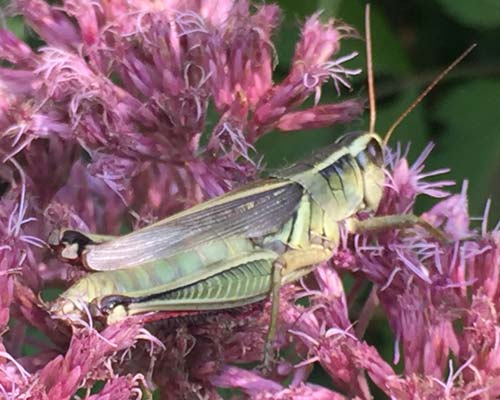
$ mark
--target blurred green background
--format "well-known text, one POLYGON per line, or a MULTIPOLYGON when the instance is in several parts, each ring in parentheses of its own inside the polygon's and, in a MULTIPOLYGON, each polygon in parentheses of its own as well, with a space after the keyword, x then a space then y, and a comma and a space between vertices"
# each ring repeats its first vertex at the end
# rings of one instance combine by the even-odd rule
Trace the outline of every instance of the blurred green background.
MULTIPOLYGON (((464 179, 468 181, 469 208, 472 217, 482 216, 487 198, 491 198, 490 228, 495 226, 500 217, 500 0, 436 0, 416 1, 381 0, 371 3, 371 20, 377 99, 377 131, 383 134, 393 122, 431 81, 436 76, 472 43, 477 43, 476 49, 436 87, 397 129, 391 141, 391 147, 399 142, 404 146, 411 142, 409 160, 413 161, 430 141, 435 142, 435 147, 426 163, 426 170, 448 167, 452 171, 444 178, 455 180, 458 184, 449 191, 460 192, 464 179)), ((300 24, 309 15, 319 9, 324 9, 322 16, 339 18, 353 27, 364 37, 364 13, 366 2, 359 0, 319 0, 306 2, 301 0, 282 0, 278 2, 284 11, 284 20, 276 45, 280 61, 277 71, 277 79, 285 76, 298 37, 300 24)), ((363 119, 346 126, 296 133, 274 133, 263 138, 256 147, 264 154, 267 165, 272 168, 297 159, 315 148, 332 142, 339 134, 351 130, 368 129, 368 109, 363 119)), ((322 102, 336 101, 350 97, 367 98, 364 40, 349 39, 344 41, 341 54, 358 51, 361 56, 347 64, 353 68, 362 67, 364 72, 354 80, 352 93, 345 91, 338 97, 331 83, 324 86, 322 102)), ((386 360, 392 362, 394 340, 382 313, 376 313, 367 331, 366 340, 376 346, 386 360)), ((328 387, 331 379, 317 366, 309 380, 328 387)), ((423 198, 417 204, 417 211, 422 212, 434 204, 436 200, 423 198)), ((385 398, 379 391, 373 390, 377 398, 385 398)), ((400 362, 396 369, 401 372, 404 365, 400 362)))
MULTIPOLYGON (((411 142, 410 161, 414 160, 429 141, 437 144, 426 164, 426 170, 448 167, 453 171, 447 175, 458 183, 451 191, 459 193, 463 180, 469 180, 470 216, 482 216, 487 198, 493 199, 489 226, 494 227, 500 216, 500 0, 445 0, 409 1, 384 0, 371 3, 372 34, 378 110, 376 130, 382 134, 433 78, 472 43, 477 43, 477 48, 433 90, 396 131, 391 141, 392 147, 399 141, 405 146, 411 142)), ((277 70, 277 79, 285 75, 299 34, 299 25, 309 15, 319 9, 324 9, 322 17, 336 17, 353 26, 364 36, 364 11, 366 2, 358 0, 318 0, 314 1, 282 0, 278 2, 284 11, 284 20, 277 42, 280 63, 277 70)), ((266 156, 267 166, 274 167, 296 159, 313 148, 329 143, 341 133, 350 130, 367 129, 368 110, 362 121, 356 121, 349 126, 295 133, 269 135, 259 142, 258 147, 266 156)), ((366 98, 367 92, 366 83, 364 40, 344 39, 341 55, 357 50, 361 56, 347 64, 352 67, 363 67, 363 73, 355 79, 352 93, 344 90, 340 100, 350 96, 366 98)), ((339 99, 330 82, 323 90, 322 102, 335 101, 339 99)), ((420 212, 432 205, 433 201, 423 199, 419 205, 420 212)))

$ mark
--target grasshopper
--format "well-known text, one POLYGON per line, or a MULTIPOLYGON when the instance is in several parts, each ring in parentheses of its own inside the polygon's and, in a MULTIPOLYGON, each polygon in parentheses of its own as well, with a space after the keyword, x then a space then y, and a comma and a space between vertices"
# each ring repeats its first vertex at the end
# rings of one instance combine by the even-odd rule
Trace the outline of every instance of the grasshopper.
POLYGON ((155 311, 202 312, 227 309, 256 303, 271 295, 272 311, 265 351, 265 360, 269 355, 271 342, 275 334, 278 309, 279 289, 282 285, 296 280, 312 271, 315 265, 328 260, 339 243, 340 228, 343 224, 351 232, 399 228, 420 225, 437 238, 443 239, 441 232, 415 215, 374 216, 362 221, 357 218, 360 212, 374 214, 379 206, 384 186, 384 147, 396 126, 446 74, 470 52, 471 47, 441 73, 390 128, 383 140, 374 130, 375 111, 368 8, 366 18, 369 95, 371 115, 369 132, 348 133, 331 145, 296 163, 274 173, 268 178, 247 185, 126 235, 116 238, 82 233, 72 230, 56 231, 48 240, 60 259, 83 266, 91 272, 65 291, 51 306, 50 313, 60 317, 89 315, 102 318, 109 324, 132 315, 155 311))
POLYGON ((339 240, 339 224, 355 218, 356 213, 362 210, 375 212, 382 195, 384 176, 382 168, 384 158, 382 145, 377 135, 359 132, 348 134, 309 158, 276 172, 268 179, 256 182, 177 214, 144 228, 111 240, 105 237, 85 235, 70 229, 54 235, 48 239, 63 260, 82 264, 86 269, 99 272, 90 273, 66 291, 52 307, 52 312, 61 315, 81 312, 77 300, 90 305, 94 315, 105 315, 109 323, 137 313, 154 310, 212 310, 240 306, 264 299, 274 287, 295 280, 311 271, 313 265, 329 259, 339 240))

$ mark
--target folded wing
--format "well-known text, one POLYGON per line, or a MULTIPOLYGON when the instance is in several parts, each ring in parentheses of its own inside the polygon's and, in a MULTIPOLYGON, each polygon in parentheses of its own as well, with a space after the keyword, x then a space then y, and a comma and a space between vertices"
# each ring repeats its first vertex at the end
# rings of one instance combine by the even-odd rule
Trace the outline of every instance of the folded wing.
POLYGON ((278 231, 294 214, 300 201, 303 191, 299 184, 277 179, 271 179, 251 185, 201 204, 144 228, 112 240, 89 247, 85 257, 85 262, 90 269, 103 271, 129 268, 173 255, 194 248, 192 247, 222 238, 241 236, 249 238, 259 237, 278 231))

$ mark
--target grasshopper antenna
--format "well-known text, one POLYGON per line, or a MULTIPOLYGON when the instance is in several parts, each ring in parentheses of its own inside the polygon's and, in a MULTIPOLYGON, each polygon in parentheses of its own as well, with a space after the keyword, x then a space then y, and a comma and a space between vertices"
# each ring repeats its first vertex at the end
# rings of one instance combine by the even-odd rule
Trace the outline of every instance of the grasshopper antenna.
MULTIPOLYGON (((369 103, 370 111, 369 132, 373 134, 375 130, 376 114, 375 89, 374 82, 372 45, 370 15, 370 6, 368 3, 365 8, 365 31, 366 51, 369 103)), ((437 76, 417 98, 401 115, 392 125, 387 132, 383 141, 385 147, 393 132, 397 127, 406 117, 439 82, 458 64, 477 46, 473 44, 465 51, 442 72, 437 76)), ((379 302, 377 295, 377 287, 374 286, 367 301, 364 305, 358 320, 355 330, 357 337, 362 338, 369 322, 374 309, 376 308, 379 302)))
POLYGON ((425 97, 443 78, 465 58, 478 44, 472 44, 431 82, 425 89, 413 102, 397 119, 391 126, 388 130, 384 138, 383 144, 386 146, 393 132, 406 117, 425 97))
POLYGON ((366 61, 367 65, 368 87, 369 105, 370 113, 369 128, 369 132, 372 133, 375 131, 376 113, 375 89, 374 84, 373 62, 372 49, 370 13, 370 4, 367 4, 365 8, 365 21, 366 61))
MULTIPOLYGON (((365 31, 366 53, 366 64, 368 83, 368 91, 370 115, 369 124, 369 133, 375 133, 376 113, 375 88, 374 83, 373 62, 372 47, 370 15, 370 4, 366 4, 365 11, 365 31)), ((371 290, 369 297, 364 305, 355 328, 355 332, 358 338, 362 338, 369 323, 375 309, 379 303, 376 285, 371 290)))

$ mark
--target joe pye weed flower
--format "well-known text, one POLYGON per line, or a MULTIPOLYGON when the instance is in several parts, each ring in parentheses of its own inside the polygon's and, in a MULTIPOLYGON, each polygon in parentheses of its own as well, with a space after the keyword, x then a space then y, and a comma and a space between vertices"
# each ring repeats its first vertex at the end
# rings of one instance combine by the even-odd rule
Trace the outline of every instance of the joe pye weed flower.
POLYGON ((44 288, 71 284, 79 274, 71 267, 54 260, 43 243, 54 226, 117 234, 124 223, 139 227, 234 188, 256 177, 261 165, 253 144, 272 130, 290 132, 345 123, 359 116, 363 109, 361 100, 321 103, 321 86, 333 83, 338 90, 349 88, 349 77, 360 72, 346 65, 355 55, 340 52, 341 40, 355 34, 348 26, 313 15, 304 22, 288 75, 276 84, 272 77, 277 55, 271 38, 280 25, 280 9, 274 5, 251 6, 247 1, 66 1, 54 3, 18 0, 9 4, 8 13, 23 15, 24 23, 41 38, 33 49, 7 30, 0 30, 0 145, 2 161, 0 168, 0 329, 3 333, 0 352, 0 392, 5 398, 71 399, 81 387, 80 396, 91 399, 129 399, 158 388, 161 398, 220 398, 219 388, 239 389, 239 393, 257 399, 370 398, 374 386, 393 399, 494 398, 500 395, 498 327, 500 238, 498 228, 487 230, 487 212, 479 232, 471 229, 465 188, 455 196, 445 190, 453 181, 427 179, 446 170, 425 173, 423 169, 430 147, 412 165, 401 152, 390 152, 385 191, 378 215, 410 213, 419 194, 438 198, 437 204, 422 216, 445 233, 451 242, 442 244, 420 229, 394 230, 352 236, 345 233, 331 260, 315 270, 312 278, 282 288, 276 351, 283 350, 273 371, 268 376, 240 364, 260 361, 269 317, 269 303, 238 310, 144 324, 139 315, 97 331, 92 325, 71 328, 50 316, 37 294, 44 288), (355 287, 347 294, 342 279, 344 275, 373 284, 382 310, 395 337, 393 361, 383 360, 376 345, 365 342, 348 307, 358 296, 355 287), (314 365, 319 363, 331 379, 335 391, 307 381, 314 365), (404 361, 404 374, 396 373, 395 366, 404 361), (34 354, 26 355, 26 346, 36 347, 34 354), (34 327, 47 338, 32 334, 34 327))

